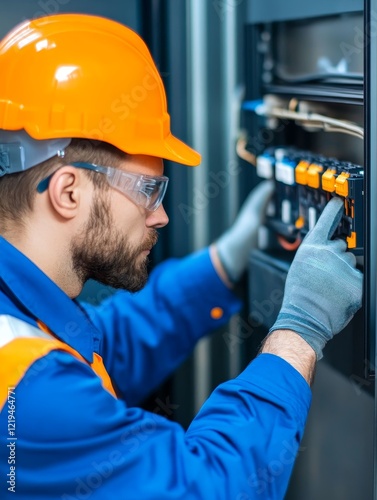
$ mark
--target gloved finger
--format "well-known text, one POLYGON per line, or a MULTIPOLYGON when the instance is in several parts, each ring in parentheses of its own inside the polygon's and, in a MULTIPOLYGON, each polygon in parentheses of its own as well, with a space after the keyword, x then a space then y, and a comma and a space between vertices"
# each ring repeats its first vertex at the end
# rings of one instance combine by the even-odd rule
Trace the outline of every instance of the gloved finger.
POLYGON ((321 240, 326 240, 330 239, 333 235, 341 220, 344 210, 344 203, 342 199, 338 197, 333 197, 328 203, 324 209, 315 226, 308 236, 311 240, 315 239, 317 241, 321 240))
POLYGON ((263 208, 269 201, 274 190, 274 182, 270 180, 266 180, 259 183, 251 192, 244 203, 244 207, 248 209, 253 211, 260 212, 263 208))
POLYGON ((342 257, 345 262, 350 266, 354 268, 356 268, 356 259, 355 255, 350 252, 346 252, 342 257))
POLYGON ((332 241, 329 246, 330 246, 332 252, 338 254, 340 258, 350 266, 354 268, 356 267, 356 258, 354 254, 348 251, 346 251, 347 249, 347 245, 345 241, 340 239, 339 239, 332 241))
POLYGON ((328 243, 328 245, 332 247, 331 248, 334 253, 345 253, 347 250, 347 244, 345 240, 343 239, 337 238, 328 243))
POLYGON ((244 202, 238 215, 235 224, 246 227, 250 226, 251 219, 255 221, 258 225, 263 223, 267 206, 274 191, 275 186, 274 182, 269 179, 258 184, 250 193, 244 202))

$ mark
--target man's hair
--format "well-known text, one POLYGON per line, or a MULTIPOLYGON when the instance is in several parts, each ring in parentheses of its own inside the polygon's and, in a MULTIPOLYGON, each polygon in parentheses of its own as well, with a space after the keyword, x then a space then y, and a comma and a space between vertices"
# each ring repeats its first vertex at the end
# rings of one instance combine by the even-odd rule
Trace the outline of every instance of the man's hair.
MULTIPOLYGON (((24 217, 33 210, 34 202, 37 192, 37 187, 40 181, 44 179, 59 168, 72 162, 79 162, 79 161, 106 166, 119 167, 120 163, 125 159, 127 155, 112 145, 99 141, 80 139, 73 139, 69 145, 65 149, 65 154, 62 158, 55 156, 23 172, 6 175, 0 178, 0 234, 16 223, 22 225, 24 217)), ((99 189, 107 189, 109 186, 104 176, 92 171, 84 170, 85 174, 91 179, 95 187, 99 189)))

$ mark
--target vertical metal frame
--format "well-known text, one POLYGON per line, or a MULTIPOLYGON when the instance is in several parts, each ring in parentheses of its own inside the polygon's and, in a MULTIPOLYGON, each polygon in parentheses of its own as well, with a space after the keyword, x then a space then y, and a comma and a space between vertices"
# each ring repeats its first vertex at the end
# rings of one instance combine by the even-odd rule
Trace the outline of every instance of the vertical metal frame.
POLYGON ((377 222, 377 202, 376 198, 377 188, 377 173, 376 169, 377 155, 376 143, 377 131, 377 98, 376 94, 377 84, 377 44, 375 38, 370 32, 370 26, 372 13, 377 11, 377 0, 366 0, 364 20, 365 48, 365 76, 364 80, 365 134, 365 216, 366 239, 365 246, 365 281, 364 285, 365 291, 366 343, 366 363, 369 376, 375 371, 376 319, 376 260, 377 240, 375 231, 377 222))
MULTIPOLYGON (((376 24, 377 6, 377 0, 365 0, 364 29, 365 61, 364 94, 365 116, 365 159, 366 165, 365 220, 366 235, 365 250, 365 296, 366 322, 370 344, 369 355, 373 356, 373 359, 367 359, 373 369, 376 363, 374 346, 376 345, 377 333, 376 317, 377 299, 377 218, 377 37, 377 32, 371 28, 376 24)), ((377 447, 376 432, 374 428, 374 498, 377 499, 377 447)), ((377 419, 377 396, 375 387, 375 427, 377 419)))
MULTIPOLYGON (((207 203, 193 214, 190 232, 194 249, 201 248, 214 241, 233 222, 239 207, 239 198, 240 174, 234 174, 234 162, 237 161, 235 150, 241 94, 237 84, 239 77, 239 28, 243 23, 245 17, 241 14, 247 6, 238 2, 204 2, 200 0, 187 0, 188 44, 189 111, 191 115, 191 144, 202 153, 202 163, 199 169, 194 169, 192 176, 193 207, 197 202, 197 193, 203 193, 207 203), (218 182, 218 174, 226 177, 226 182, 218 182)), ((214 387, 223 380, 238 374, 243 365, 242 352, 244 348, 238 345, 231 351, 219 331, 214 337, 201 341, 196 349, 194 362, 195 412, 199 409, 214 387)), ((226 325, 226 333, 230 332, 236 336, 240 323, 235 316, 230 325, 226 325)))
MULTIPOLYGON (((187 6, 187 15, 189 22, 188 38, 189 56, 189 74, 191 91, 190 100, 192 111, 191 117, 192 135, 192 143, 194 148, 202 153, 202 162, 200 168, 193 171, 193 190, 205 185, 208 177, 208 161, 209 157, 207 105, 208 101, 208 59, 207 36, 207 4, 201 0, 189 0, 187 6)), ((194 412, 198 411, 210 392, 211 382, 211 371, 210 338, 203 338, 195 349, 194 358, 194 412)), ((208 244, 209 226, 209 206, 193 216, 193 223, 192 236, 194 249, 199 249, 208 244)))
POLYGON ((376 262, 377 238, 376 234, 377 220, 377 150, 376 146, 377 130, 377 48, 376 35, 371 34, 371 26, 372 14, 377 12, 377 0, 366 0, 364 19, 364 30, 365 40, 364 57, 365 67, 364 86, 365 128, 365 231, 366 238, 365 245, 365 281, 364 285, 365 307, 366 342, 365 364, 368 377, 375 374, 376 319, 376 300, 377 294, 376 275, 376 262))

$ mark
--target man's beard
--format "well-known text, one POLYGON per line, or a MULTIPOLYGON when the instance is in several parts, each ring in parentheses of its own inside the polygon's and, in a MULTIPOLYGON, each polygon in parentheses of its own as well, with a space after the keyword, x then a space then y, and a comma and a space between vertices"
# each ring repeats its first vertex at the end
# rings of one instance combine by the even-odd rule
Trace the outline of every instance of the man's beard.
POLYGON ((134 292, 138 291, 144 287, 148 278, 148 257, 142 258, 142 252, 150 249, 157 243, 158 235, 156 229, 150 229, 146 240, 136 248, 132 248, 128 241, 127 236, 115 231, 109 205, 104 198, 98 196, 94 199, 88 222, 76 242, 72 242, 71 249, 73 268, 83 285, 88 279, 93 279, 105 285, 134 292))

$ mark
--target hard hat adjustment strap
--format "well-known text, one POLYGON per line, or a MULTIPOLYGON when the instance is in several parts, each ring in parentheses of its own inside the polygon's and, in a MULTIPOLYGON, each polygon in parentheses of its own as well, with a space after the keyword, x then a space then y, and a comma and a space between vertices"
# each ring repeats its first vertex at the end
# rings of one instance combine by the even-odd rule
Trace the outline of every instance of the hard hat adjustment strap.
POLYGON ((18 143, 0 143, 0 177, 6 174, 22 171, 24 168, 24 154, 23 147, 18 143))

